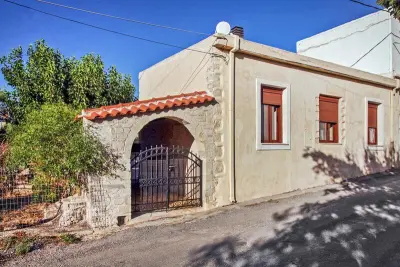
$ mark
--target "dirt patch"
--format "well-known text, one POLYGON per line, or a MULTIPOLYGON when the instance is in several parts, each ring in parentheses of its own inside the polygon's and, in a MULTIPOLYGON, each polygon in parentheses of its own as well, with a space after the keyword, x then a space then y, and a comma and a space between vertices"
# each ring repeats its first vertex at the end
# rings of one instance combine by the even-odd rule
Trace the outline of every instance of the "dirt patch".
POLYGON ((0 231, 16 229, 29 226, 38 224, 43 221, 44 215, 44 209, 50 204, 44 203, 38 204, 31 204, 24 207, 18 210, 8 211, 4 211, 0 212, 0 231))
POLYGON ((4 264, 7 261, 22 255, 26 254, 35 250, 41 249, 47 246, 53 246, 66 245, 82 241, 80 237, 74 234, 66 233, 58 235, 46 236, 42 236, 36 235, 22 231, 12 233, 14 234, 0 239, 0 265, 4 264))

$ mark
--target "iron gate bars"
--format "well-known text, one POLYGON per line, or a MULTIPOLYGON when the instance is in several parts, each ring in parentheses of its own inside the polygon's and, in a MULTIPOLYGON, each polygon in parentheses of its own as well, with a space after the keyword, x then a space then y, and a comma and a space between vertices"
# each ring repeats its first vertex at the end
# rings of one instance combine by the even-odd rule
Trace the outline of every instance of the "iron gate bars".
POLYGON ((199 157, 189 150, 180 146, 174 146, 170 147, 164 146, 155 146, 137 152, 131 162, 132 192, 132 211, 134 212, 175 209, 189 207, 196 207, 202 205, 202 161, 199 157))

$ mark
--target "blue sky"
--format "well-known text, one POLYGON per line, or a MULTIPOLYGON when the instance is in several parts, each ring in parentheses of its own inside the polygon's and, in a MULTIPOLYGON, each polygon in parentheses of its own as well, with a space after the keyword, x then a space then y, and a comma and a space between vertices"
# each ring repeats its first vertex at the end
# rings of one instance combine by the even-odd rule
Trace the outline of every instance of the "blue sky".
MULTIPOLYGON (((246 39, 295 52, 296 41, 300 40, 352 20, 374 12, 376 10, 345 0, 209 0, 196 1, 172 0, 149 0, 145 1, 119 0, 48 0, 58 3, 134 19, 207 33, 213 33, 218 22, 224 20, 229 22, 232 26, 237 25, 244 27, 246 39)), ((132 75, 134 86, 138 86, 138 72, 179 51, 178 49, 116 35, 42 14, 0 1, 0 55, 6 55, 11 49, 20 45, 25 49, 36 40, 43 38, 51 46, 58 49, 65 55, 79 57, 87 53, 101 54, 106 66, 115 65, 122 72, 132 75)), ((167 30, 92 15, 39 3, 34 0, 13 0, 22 4, 66 17, 133 35, 186 47, 200 41, 203 37, 198 35, 167 30)), ((0 73, 0 88, 7 85, 0 73)), ((368 4, 375 5, 375 0, 362 0, 368 4)))

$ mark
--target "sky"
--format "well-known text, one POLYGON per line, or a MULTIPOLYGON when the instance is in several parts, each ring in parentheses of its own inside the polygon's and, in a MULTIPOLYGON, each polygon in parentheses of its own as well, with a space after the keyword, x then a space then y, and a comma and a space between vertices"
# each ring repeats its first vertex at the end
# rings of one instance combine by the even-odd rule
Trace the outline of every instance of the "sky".
MULTIPOLYGON (((372 13, 377 10, 344 0, 191 0, 53 0, 47 0, 56 3, 137 20, 212 34, 218 22, 227 21, 232 27, 236 25, 244 27, 245 39, 294 52, 296 51, 296 42, 339 25, 372 13)), ((117 35, 56 18, 4 2, 0 0, 0 56, 8 54, 12 48, 21 46, 26 50, 29 45, 39 39, 44 39, 51 47, 59 49, 64 55, 80 57, 88 53, 100 54, 107 68, 114 64, 120 72, 130 74, 135 87, 138 88, 138 76, 139 72, 176 53, 179 49, 117 35)), ((12 0, 19 3, 61 16, 136 36, 179 46, 187 47, 203 39, 204 36, 142 25, 84 13, 45 4, 32 0, 12 0)), ((8 86, 0 73, 0 89, 8 86)), ((375 5, 375 0, 361 0, 365 3, 375 5)))

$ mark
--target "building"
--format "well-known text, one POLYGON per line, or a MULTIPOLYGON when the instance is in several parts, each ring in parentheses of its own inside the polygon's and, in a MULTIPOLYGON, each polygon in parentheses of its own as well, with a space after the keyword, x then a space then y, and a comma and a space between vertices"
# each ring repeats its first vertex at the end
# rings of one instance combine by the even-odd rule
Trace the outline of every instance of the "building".
POLYGON ((382 75, 389 77, 393 77, 400 74, 400 22, 390 16, 389 12, 379 11, 321 33, 297 42, 297 53, 303 55, 331 62, 369 72, 382 75))
POLYGON ((397 164, 397 149, 399 142, 399 80, 289 52, 246 40, 237 34, 210 36, 197 44, 166 59, 140 73, 140 101, 95 109, 85 110, 80 116, 105 145, 110 146, 124 168, 118 171, 115 177, 93 177, 89 184, 89 201, 88 212, 89 222, 94 226, 120 224, 133 217, 136 211, 148 211, 184 207, 201 206, 206 209, 330 183, 339 178, 348 178, 386 170, 397 164))

